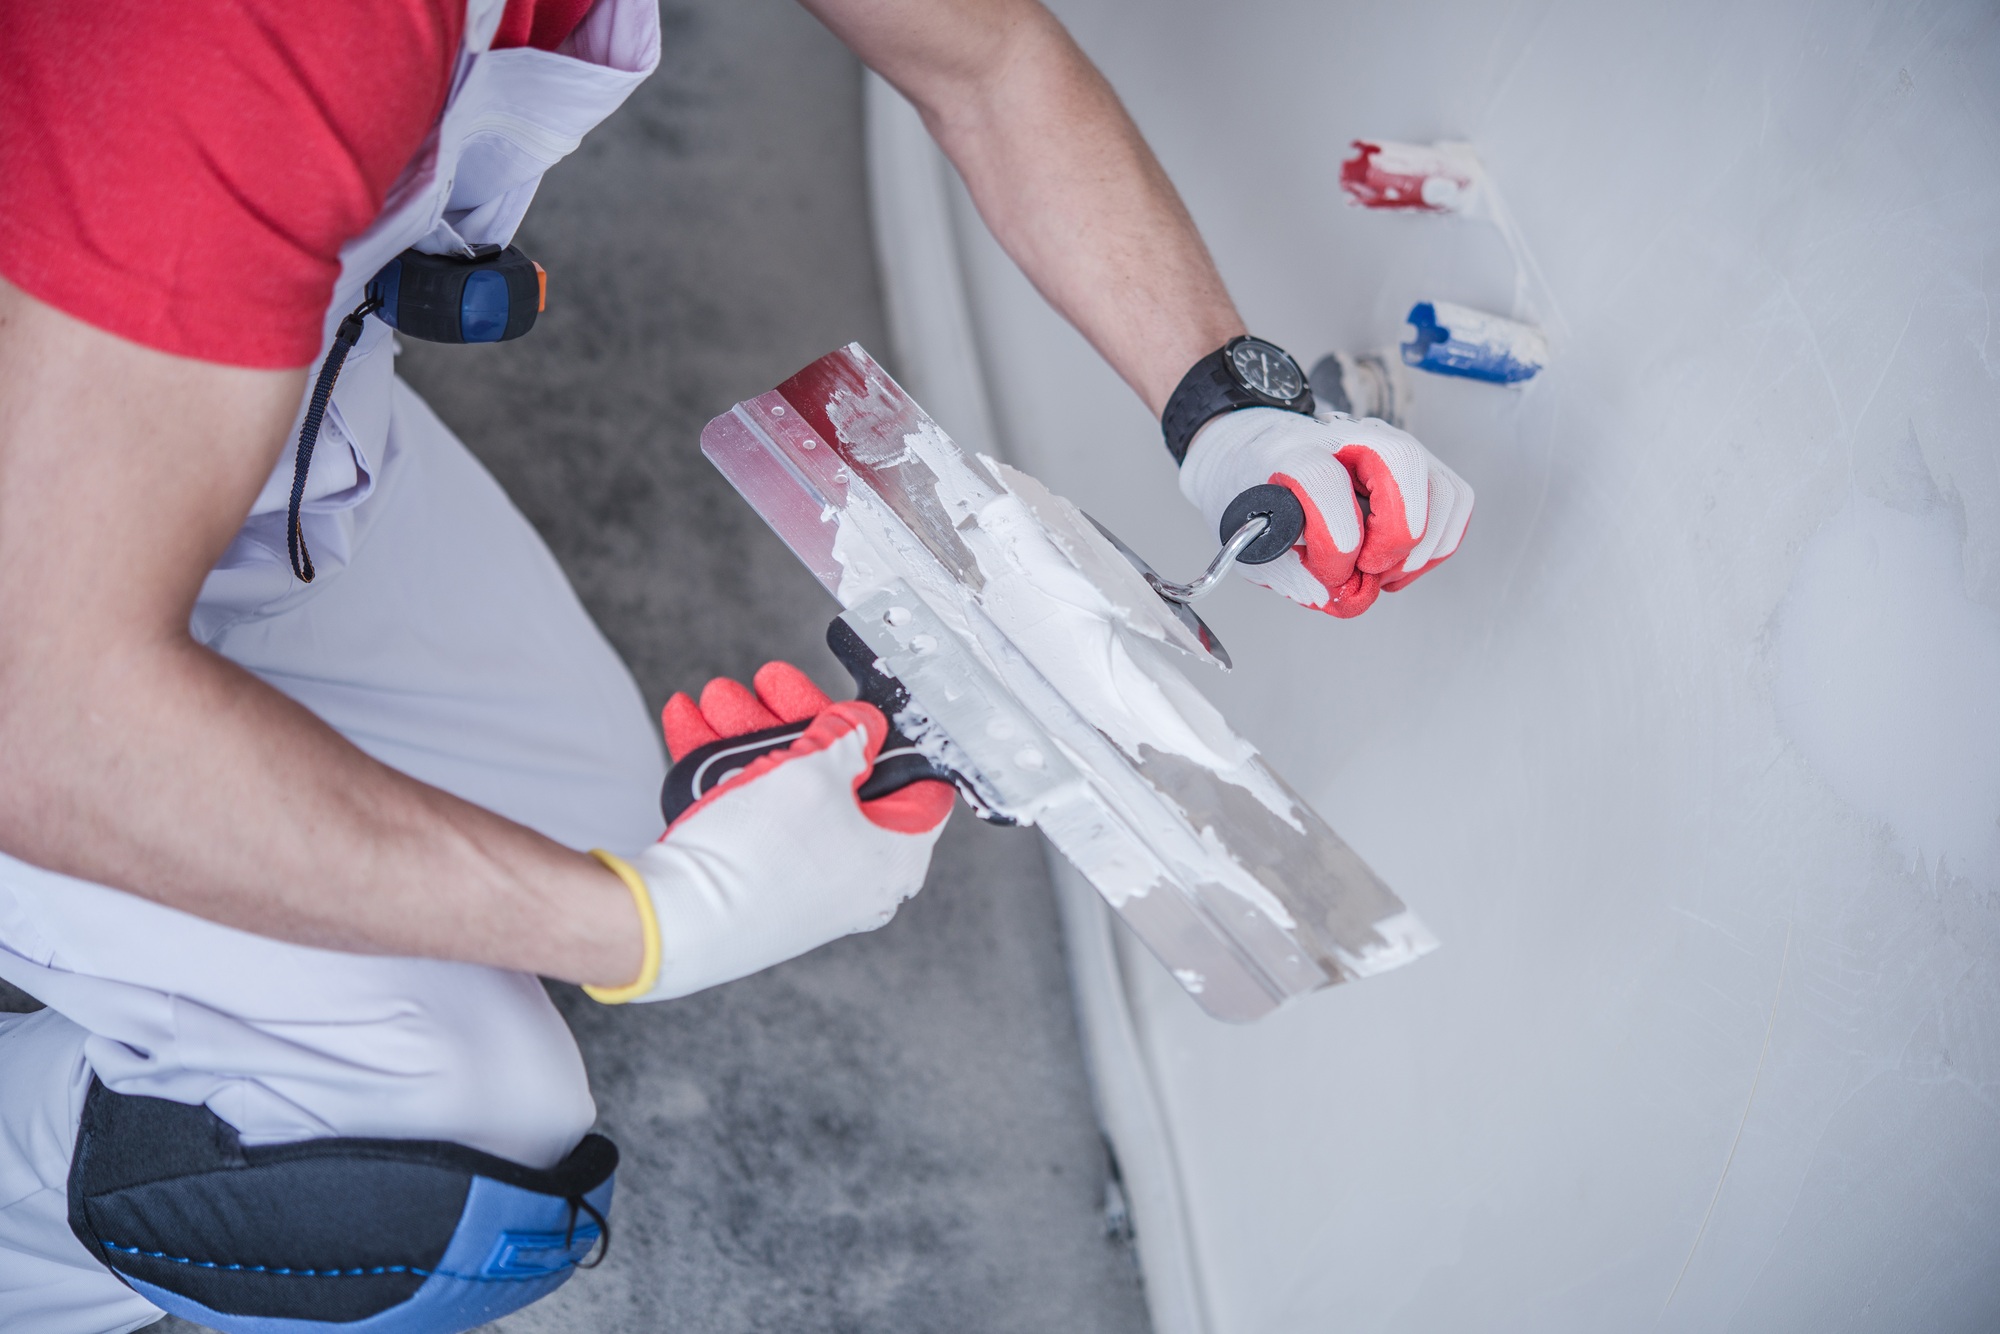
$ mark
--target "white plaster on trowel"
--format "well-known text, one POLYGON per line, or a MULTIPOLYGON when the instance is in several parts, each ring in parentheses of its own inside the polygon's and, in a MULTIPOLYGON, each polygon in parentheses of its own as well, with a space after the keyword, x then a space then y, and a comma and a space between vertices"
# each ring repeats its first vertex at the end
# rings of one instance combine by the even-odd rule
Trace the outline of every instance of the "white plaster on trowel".
POLYGON ((1032 512, 1042 536, 1095 588, 1098 596, 1122 624, 1144 636, 1171 645, 1208 666, 1221 667, 1125 556, 1115 548, 1078 508, 1034 478, 987 455, 980 460, 1006 490, 1032 512))
POLYGON ((1358 954, 1346 954, 1341 961, 1355 977, 1370 977, 1391 970, 1438 948, 1439 943, 1436 937, 1414 912, 1406 911, 1374 923, 1374 929, 1381 942, 1358 954))
MULTIPOLYGON (((1032 478, 987 458, 985 472, 1011 489, 988 487, 943 433, 929 423, 903 437, 897 461, 921 461, 936 478, 935 493, 979 570, 977 590, 951 577, 868 487, 853 487, 837 515, 833 552, 842 572, 835 593, 844 606, 854 606, 896 579, 908 580, 953 632, 954 651, 973 653, 1004 678, 1009 674, 995 655, 1019 655, 1093 729, 1137 765, 1154 756, 1179 756, 1246 792, 1302 836, 1308 832, 1291 798, 1262 764, 1254 747, 1231 730, 1218 710, 1176 668, 1164 647, 1170 642, 1201 652, 1187 631, 1078 511, 1032 478), (1007 641, 998 645, 980 633, 972 605, 1007 641)), ((1152 891, 1169 871, 1190 886, 1218 886, 1239 897, 1282 930, 1294 929, 1297 919, 1213 828, 1203 827, 1190 841, 1167 794, 1148 785, 1150 801, 1120 804, 1120 815, 1143 840, 1144 856, 1114 838, 1090 839, 1088 873, 1114 906, 1152 891)), ((932 759, 964 771, 942 729, 919 729, 911 738, 932 759)), ((1048 824, 1050 797, 1025 806, 995 801, 995 809, 1022 824, 1048 824)), ((1081 772, 1098 772, 1098 765, 1070 740, 1052 732, 1046 740, 1081 772)), ((853 408, 836 403, 835 420, 853 408)))
POLYGON ((876 544, 864 530, 857 507, 851 504, 845 508, 837 510, 830 508, 822 517, 822 522, 830 521, 836 524, 833 553, 841 571, 840 581, 835 591, 837 599, 843 607, 852 607, 898 576, 885 562, 876 544))
POLYGON ((992 541, 974 546, 987 579, 978 601, 1067 699, 1136 761, 1146 746, 1186 757, 1218 773, 1236 770, 1256 754, 1254 747, 1230 731, 1218 712, 1173 669, 1161 662, 1146 633, 1152 626, 1107 599, 1100 585, 1086 577, 1050 540, 1043 527, 1017 496, 996 497, 978 513, 979 531, 992 541))
POLYGON ((1232 730, 1219 711, 1180 672, 1160 647, 1170 643, 1207 661, 1184 626, 1164 608, 1157 595, 1074 506, 1029 475, 989 458, 982 460, 1010 492, 980 509, 976 533, 993 539, 1005 559, 997 565, 980 558, 988 582, 979 599, 1021 649, 1092 722, 1135 760, 1144 760, 1146 748, 1189 759, 1248 792, 1293 829, 1304 830, 1290 798, 1257 762, 1257 748, 1232 730))
MULTIPOLYGON (((969 595, 1075 709, 1137 763, 1147 749, 1188 759, 1244 789, 1295 829, 1303 829, 1290 799, 1257 763, 1255 747, 1232 731, 1218 710, 1166 659, 1165 643, 1200 652, 1185 629, 1114 550, 1111 564, 1083 538, 1087 521, 1031 477, 989 458, 981 461, 1009 490, 982 494, 961 481, 956 447, 932 425, 907 436, 897 460, 932 459, 945 511, 958 516, 957 532, 976 558, 984 583, 975 594, 940 579, 930 586, 932 607, 961 627, 965 620, 950 604, 969 595)), ((888 580, 932 567, 929 560, 885 557, 885 549, 911 545, 895 523, 863 500, 838 512, 834 552, 843 572, 836 596, 851 607, 888 580)), ((1251 895, 1283 922, 1290 920, 1260 885, 1251 895)), ((1093 531, 1088 538, 1109 549, 1093 531)))

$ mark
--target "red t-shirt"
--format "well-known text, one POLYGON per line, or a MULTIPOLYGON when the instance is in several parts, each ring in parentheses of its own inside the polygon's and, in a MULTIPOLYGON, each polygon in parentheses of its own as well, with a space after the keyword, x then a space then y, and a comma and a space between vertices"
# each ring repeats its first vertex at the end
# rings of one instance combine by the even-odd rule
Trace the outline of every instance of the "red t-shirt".
MULTIPOLYGON (((443 106, 464 26, 465 0, 343 0, 331 5, 278 0, 103 0, 87 5, 0 0, 0 274, 35 297, 110 333, 174 354, 250 368, 302 367, 317 356, 343 244, 373 223, 390 187, 422 143, 443 106)), ((574 30, 593 0, 509 0, 493 45, 554 48, 574 30)))

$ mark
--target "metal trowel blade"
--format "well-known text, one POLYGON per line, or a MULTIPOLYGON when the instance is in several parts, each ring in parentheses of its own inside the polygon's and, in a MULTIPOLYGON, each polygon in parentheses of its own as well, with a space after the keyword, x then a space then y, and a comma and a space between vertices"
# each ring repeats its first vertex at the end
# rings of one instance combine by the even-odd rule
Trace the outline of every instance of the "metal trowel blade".
MULTIPOLYGON (((1192 633, 1204 649, 1224 671, 1233 669, 1233 662, 1216 634, 1189 605, 1158 595, 1160 600, 1192 633)), ((1146 579, 1149 585, 1154 584, 1158 577, 1153 567, 1098 520, 1086 513, 1086 517, 1097 531, 1146 579)))
POLYGON ((843 617, 909 693, 911 718, 896 720, 933 761, 973 779, 987 805, 1039 830, 1085 876, 1198 1005, 1221 1020, 1249 1021, 1331 985, 1395 969, 1436 947, 1421 921, 1309 804, 1246 745, 1176 667, 1167 648, 1219 663, 1227 660, 1200 618, 1161 614, 1163 597, 1143 576, 1146 563, 1029 475, 964 451, 857 345, 849 345, 709 423, 702 451, 847 610, 843 617), (1118 658, 1188 731, 1135 737, 1123 706, 1078 677, 1060 641, 1037 632, 1047 600, 1017 600, 1022 588, 997 577, 1019 567, 1004 543, 1047 541, 1115 619, 1118 658))

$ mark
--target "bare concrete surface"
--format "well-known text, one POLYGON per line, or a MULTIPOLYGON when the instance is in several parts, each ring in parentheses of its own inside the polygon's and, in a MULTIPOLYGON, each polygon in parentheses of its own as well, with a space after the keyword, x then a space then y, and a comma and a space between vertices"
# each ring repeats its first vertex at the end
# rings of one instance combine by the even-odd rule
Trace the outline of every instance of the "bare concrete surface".
MULTIPOLYGON (((609 1259, 545 1302, 489 1327, 512 1334, 536 1332, 989 1331, 1143 1331, 1147 1321, 1129 1248, 1104 1236, 1105 1157, 1092 1117, 1045 868, 1033 833, 986 830, 959 810, 925 890, 888 928, 683 1002, 608 1011, 557 987, 590 1067, 604 1129, 624 1150, 609 1259)), ((492 469, 545 536, 656 707, 670 693, 783 656, 849 693, 820 636, 836 606, 698 455, 698 430, 709 417, 852 338, 888 354, 866 215, 858 63, 790 0, 708 0, 665 8, 666 58, 660 74, 546 181, 520 242, 550 270, 550 310, 528 339, 496 348, 410 347, 401 368, 492 469)))

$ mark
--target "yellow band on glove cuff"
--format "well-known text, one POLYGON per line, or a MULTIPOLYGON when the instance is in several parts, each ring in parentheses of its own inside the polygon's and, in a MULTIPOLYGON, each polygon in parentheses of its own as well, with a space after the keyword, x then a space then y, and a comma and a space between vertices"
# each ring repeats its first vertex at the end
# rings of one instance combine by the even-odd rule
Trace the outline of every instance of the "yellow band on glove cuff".
POLYGON ((602 849, 593 849, 590 854, 620 878, 631 892, 640 918, 644 944, 642 966, 638 978, 626 986, 600 987, 585 985, 582 990, 593 999, 603 1004, 622 1004, 638 998, 653 990, 657 985, 661 962, 661 942, 658 924, 650 892, 644 880, 634 868, 620 857, 602 849))

